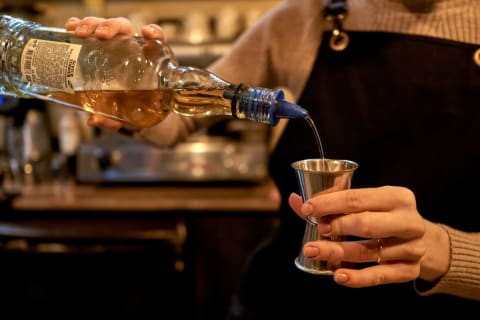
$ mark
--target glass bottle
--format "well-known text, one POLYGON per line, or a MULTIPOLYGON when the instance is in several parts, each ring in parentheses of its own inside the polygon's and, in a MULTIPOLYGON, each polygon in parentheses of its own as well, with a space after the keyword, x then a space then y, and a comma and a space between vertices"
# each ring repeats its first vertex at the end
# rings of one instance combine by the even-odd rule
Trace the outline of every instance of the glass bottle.
POLYGON ((98 113, 123 122, 137 128, 151 127, 163 120, 171 111, 187 117, 230 116, 241 119, 247 119, 275 126, 281 118, 305 118, 308 114, 306 110, 295 104, 285 100, 283 91, 264 88, 232 84, 205 70, 189 66, 179 66, 174 54, 169 46, 158 40, 148 40, 138 37, 119 35, 110 40, 100 40, 93 38, 79 38, 63 29, 48 27, 32 22, 5 15, 0 15, 0 94, 36 98, 46 100, 93 113, 98 113))

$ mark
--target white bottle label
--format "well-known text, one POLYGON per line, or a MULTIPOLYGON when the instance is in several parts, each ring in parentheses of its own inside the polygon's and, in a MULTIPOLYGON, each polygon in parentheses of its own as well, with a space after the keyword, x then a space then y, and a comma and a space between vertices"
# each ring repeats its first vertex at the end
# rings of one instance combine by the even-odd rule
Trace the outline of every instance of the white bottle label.
POLYGON ((30 39, 26 45, 21 57, 21 65, 22 81, 44 86, 54 89, 71 93, 74 92, 73 81, 78 63, 78 59, 82 45, 36 39, 30 39))

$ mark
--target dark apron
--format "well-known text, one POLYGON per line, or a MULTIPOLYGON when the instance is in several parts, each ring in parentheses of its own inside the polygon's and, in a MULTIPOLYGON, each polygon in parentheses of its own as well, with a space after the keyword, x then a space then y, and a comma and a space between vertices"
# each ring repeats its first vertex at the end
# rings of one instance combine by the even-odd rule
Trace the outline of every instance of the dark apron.
MULTIPOLYGON (((315 63, 299 104, 307 109, 318 127, 326 157, 354 160, 360 164, 354 175, 351 188, 396 185, 410 188, 416 195, 418 211, 427 219, 467 231, 480 231, 480 221, 478 209, 479 189, 476 185, 480 177, 480 67, 472 60, 477 46, 406 35, 372 32, 348 32, 351 44, 343 51, 337 52, 330 49, 327 41, 323 41, 315 63)), ((405 316, 424 315, 453 310, 459 314, 478 313, 480 303, 445 295, 422 297, 416 294, 412 282, 358 289, 350 289, 333 283, 331 277, 310 275, 295 269, 294 260, 300 250, 305 223, 288 206, 287 199, 291 192, 299 192, 291 164, 296 160, 319 157, 319 152, 311 129, 306 121, 290 120, 271 158, 270 169, 282 196, 280 214, 282 223, 278 233, 252 256, 240 297, 244 309, 251 319, 269 319, 291 313, 312 318, 324 319, 328 316, 355 316, 360 318, 381 315, 381 310, 388 310, 387 315, 405 316)))

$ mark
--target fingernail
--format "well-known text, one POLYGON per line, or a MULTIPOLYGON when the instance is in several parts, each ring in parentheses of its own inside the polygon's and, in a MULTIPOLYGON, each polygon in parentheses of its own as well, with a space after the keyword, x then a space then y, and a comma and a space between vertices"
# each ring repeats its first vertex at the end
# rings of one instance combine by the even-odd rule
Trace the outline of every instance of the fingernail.
POLYGON ((301 211, 302 215, 307 216, 311 215, 313 211, 313 207, 310 202, 305 202, 302 206, 301 211))
POLYGON ((306 246, 304 249, 304 256, 311 258, 319 255, 320 251, 317 247, 311 246, 306 246))
POLYGON ((348 275, 344 273, 336 273, 335 272, 334 277, 335 282, 340 283, 346 283, 348 280, 348 275))
POLYGON ((151 25, 150 26, 149 24, 148 29, 152 34, 156 34, 157 32, 157 28, 155 26, 151 25))

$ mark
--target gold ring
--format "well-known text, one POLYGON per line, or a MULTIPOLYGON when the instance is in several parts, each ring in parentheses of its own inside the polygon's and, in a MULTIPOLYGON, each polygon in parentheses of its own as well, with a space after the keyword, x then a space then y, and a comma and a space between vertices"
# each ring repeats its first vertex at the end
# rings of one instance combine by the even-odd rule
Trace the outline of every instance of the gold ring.
POLYGON ((381 264, 382 260, 381 254, 383 249, 383 244, 382 239, 378 238, 377 241, 377 257, 376 262, 377 264, 381 264))

